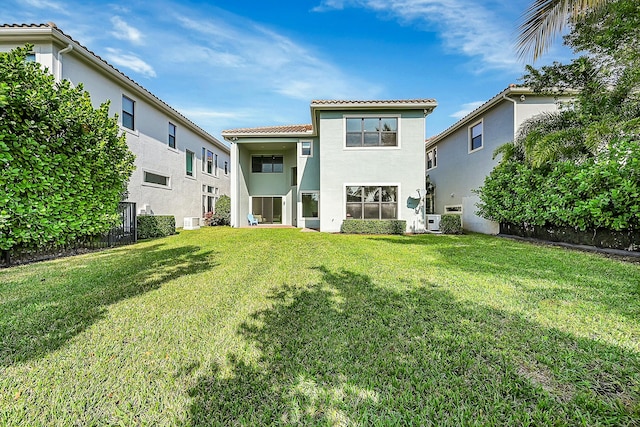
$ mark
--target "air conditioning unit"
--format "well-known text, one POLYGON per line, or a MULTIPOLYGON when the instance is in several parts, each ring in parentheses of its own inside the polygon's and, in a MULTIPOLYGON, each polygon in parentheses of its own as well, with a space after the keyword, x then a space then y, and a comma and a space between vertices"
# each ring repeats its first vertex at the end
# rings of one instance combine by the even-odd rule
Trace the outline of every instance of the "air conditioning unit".
POLYGON ((183 229, 186 230, 195 230, 200 228, 200 218, 198 217, 184 217, 183 229))
POLYGON ((441 214, 430 214, 426 216, 427 222, 427 230, 430 231, 439 231, 439 226, 441 218, 441 214))

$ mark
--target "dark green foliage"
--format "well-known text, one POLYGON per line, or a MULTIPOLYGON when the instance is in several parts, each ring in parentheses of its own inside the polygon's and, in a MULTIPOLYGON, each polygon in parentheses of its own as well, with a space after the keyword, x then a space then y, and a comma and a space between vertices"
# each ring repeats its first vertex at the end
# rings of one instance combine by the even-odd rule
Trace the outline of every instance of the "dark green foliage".
POLYGON ((67 80, 56 84, 54 78, 37 63, 26 62, 25 57, 32 47, 26 46, 7 53, 0 53, 0 189, 0 249, 31 248, 54 245, 59 246, 108 231, 118 219, 118 203, 126 191, 128 180, 133 170, 133 155, 129 152, 124 136, 119 136, 120 131, 116 118, 109 118, 108 102, 94 110, 89 95, 80 85, 74 88, 67 80))
POLYGON ((441 232, 445 234, 462 234, 461 216, 456 214, 445 214, 447 215, 442 215, 439 227, 441 232))
POLYGON ((231 201, 230 197, 226 195, 222 195, 216 202, 215 208, 215 212, 211 219, 211 225, 230 225, 230 221, 231 201))
POLYGON ((640 141, 630 138, 621 138, 613 140, 606 149, 595 157, 578 164, 568 161, 560 162, 540 168, 532 168, 528 164, 515 161, 505 161, 495 168, 487 178, 480 192, 479 214, 485 218, 503 223, 526 224, 541 226, 549 224, 572 227, 581 230, 590 230, 601 228, 612 230, 640 230, 640 141))
POLYGON ((564 41, 575 50, 589 53, 565 65, 557 63, 537 70, 529 66, 523 82, 536 91, 544 93, 562 93, 575 88, 573 104, 556 112, 534 117, 523 124, 515 141, 499 148, 496 153, 502 154, 502 163, 489 175, 480 191, 479 215, 498 222, 527 226, 571 227, 581 231, 593 230, 631 231, 640 229, 640 53, 640 2, 629 0, 611 1, 601 12, 592 11, 576 22, 573 30, 564 41))
POLYGON ((340 232, 348 234, 396 234, 403 235, 406 229, 406 220, 372 220, 351 219, 343 221, 340 232))
POLYGON ((163 237, 175 234, 176 233, 175 218, 174 216, 166 215, 141 215, 137 217, 137 227, 138 239, 143 239, 163 237))

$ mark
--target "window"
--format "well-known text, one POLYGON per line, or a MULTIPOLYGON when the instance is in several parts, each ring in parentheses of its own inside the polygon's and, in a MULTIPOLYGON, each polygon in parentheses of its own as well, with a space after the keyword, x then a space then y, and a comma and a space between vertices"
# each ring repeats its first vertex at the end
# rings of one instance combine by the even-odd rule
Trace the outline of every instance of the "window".
POLYGON ((364 118, 346 118, 346 147, 366 147, 389 146, 397 146, 397 139, 398 119, 391 117, 373 118, 368 117, 364 118))
POLYGON ((214 156, 214 175, 217 176, 218 174, 218 156, 216 153, 214 156))
POLYGON ((397 219, 397 210, 398 205, 397 200, 398 186, 348 186, 346 189, 346 215, 347 219, 397 219))
POLYGON ((312 155, 312 141, 301 141, 301 156, 311 157, 312 155))
POLYGON ((469 152, 471 152, 482 148, 483 144, 483 123, 482 121, 474 125, 469 128, 469 152))
POLYGON ((291 170, 291 186, 297 186, 297 167, 292 167, 291 170))
POLYGON ((252 156, 252 173, 283 173, 283 156, 271 155, 273 156, 252 156))
POLYGON ((307 193, 301 193, 302 207, 302 216, 305 218, 318 218, 319 206, 319 194, 316 192, 309 192, 307 193))
POLYGON ((434 148, 428 151, 427 150, 426 157, 427 164, 425 169, 429 170, 437 167, 437 147, 434 147, 434 148))
POLYGON ((122 98, 122 126, 129 129, 134 130, 135 128, 135 102, 129 98, 123 95, 122 98))
POLYGON ((144 175, 143 179, 145 183, 155 184, 158 185, 165 186, 169 187, 169 177, 168 177, 150 172, 146 171, 144 171, 144 175))
POLYGON ((226 176, 229 172, 228 163, 226 160, 224 163, 224 170, 226 176))
POLYGON ((169 123, 168 130, 168 144, 170 148, 176 148, 176 127, 173 123, 169 123))
POLYGON ((186 157, 186 175, 189 176, 193 177, 194 175, 194 167, 193 169, 194 163, 194 157, 195 157, 194 153, 188 150, 185 151, 186 157))
POLYGON ((25 58, 25 62, 36 62, 36 54, 32 52, 30 52, 26 54, 25 58))
POLYGON ((206 159, 206 150, 203 146, 202 150, 201 163, 202 163, 201 168, 203 172, 205 171, 206 159))
POLYGON ((206 169, 209 174, 213 173, 213 154, 211 151, 207 150, 206 161, 206 169))

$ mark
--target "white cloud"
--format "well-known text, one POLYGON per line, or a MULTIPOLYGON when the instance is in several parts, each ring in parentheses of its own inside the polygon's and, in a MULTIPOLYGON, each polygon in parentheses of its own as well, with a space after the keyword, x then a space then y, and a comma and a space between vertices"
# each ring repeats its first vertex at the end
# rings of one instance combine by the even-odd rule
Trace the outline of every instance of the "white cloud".
MULTIPOLYGON (((45 9, 54 11, 59 12, 66 12, 66 9, 58 2, 50 0, 23 0, 26 5, 36 8, 41 9, 45 9)), ((69 13, 64 13, 67 14, 69 13)))
POLYGON ((463 104, 461 109, 457 111, 449 116, 458 120, 461 119, 479 107, 485 103, 485 101, 473 101, 475 102, 467 103, 463 104))
POLYGON ((292 98, 306 101, 317 98, 373 97, 380 92, 380 88, 347 76, 336 66, 320 57, 308 48, 280 34, 246 19, 236 17, 236 20, 214 21, 193 20, 184 16, 178 16, 175 21, 191 34, 198 34, 198 43, 185 43, 170 56, 173 61, 205 64, 212 73, 216 70, 229 78, 249 82, 254 86, 292 98))
POLYGON ((135 44, 142 44, 142 33, 137 29, 127 24, 123 19, 118 16, 114 16, 110 19, 115 29, 111 33, 115 38, 128 41, 135 44))
POLYGON ((502 69, 512 71, 521 69, 521 65, 518 61, 512 47, 511 25, 505 25, 504 18, 489 10, 480 2, 473 0, 322 0, 321 4, 313 10, 324 11, 334 9, 341 9, 347 6, 363 8, 390 15, 402 23, 416 24, 426 31, 437 31, 446 47, 470 57, 479 57, 480 61, 476 68, 476 73, 492 69, 502 69))
POLYGON ((146 77, 156 77, 156 72, 151 66, 138 57, 131 53, 124 53, 118 49, 106 48, 107 53, 105 57, 108 61, 114 65, 132 70, 146 77))

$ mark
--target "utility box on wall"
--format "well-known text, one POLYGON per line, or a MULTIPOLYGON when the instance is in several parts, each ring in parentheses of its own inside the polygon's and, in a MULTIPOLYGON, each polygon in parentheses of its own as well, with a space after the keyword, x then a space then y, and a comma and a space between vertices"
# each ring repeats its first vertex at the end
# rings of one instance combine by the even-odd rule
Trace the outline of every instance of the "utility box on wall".
POLYGON ((439 226, 441 218, 441 215, 437 214, 428 214, 427 216, 426 214, 427 220, 427 230, 430 231, 439 231, 439 226))
POLYGON ((196 217, 184 217, 184 221, 183 228, 185 230, 195 230, 200 228, 200 218, 196 217))

